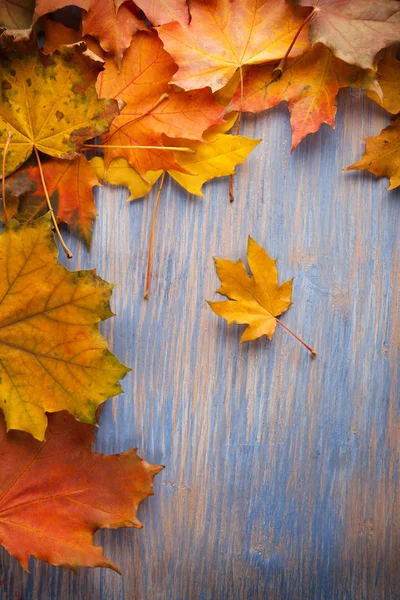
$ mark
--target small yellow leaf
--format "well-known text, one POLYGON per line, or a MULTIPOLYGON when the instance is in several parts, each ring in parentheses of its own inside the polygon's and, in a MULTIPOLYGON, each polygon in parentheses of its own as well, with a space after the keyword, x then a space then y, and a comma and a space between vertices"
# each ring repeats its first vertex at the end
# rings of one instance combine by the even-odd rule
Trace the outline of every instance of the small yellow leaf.
POLYGON ((184 145, 194 150, 195 154, 183 153, 176 153, 176 157, 181 166, 185 168, 190 174, 181 173, 176 171, 168 171, 171 176, 185 189, 190 193, 200 196, 204 196, 201 190, 204 183, 214 178, 235 174, 235 167, 243 162, 254 148, 259 144, 261 140, 238 136, 228 135, 221 133, 215 133, 216 128, 212 128, 214 131, 205 135, 206 142, 197 142, 178 140, 171 141, 171 145, 184 145))
POLYGON ((134 169, 130 165, 126 159, 122 158, 113 159, 107 170, 105 170, 104 161, 102 157, 94 157, 90 162, 94 168, 98 178, 107 183, 114 185, 122 185, 127 187, 130 192, 129 201, 141 198, 149 192, 162 173, 162 171, 150 171, 146 173, 146 180, 134 169))
POLYGON ((242 261, 235 263, 229 260, 215 259, 217 273, 221 283, 218 293, 226 296, 230 300, 219 302, 209 302, 210 307, 217 315, 226 319, 228 324, 235 323, 248 325, 242 337, 242 342, 256 339, 264 335, 271 339, 275 331, 278 316, 287 310, 291 306, 292 286, 292 280, 287 281, 281 285, 278 284, 278 275, 276 267, 276 260, 271 259, 265 250, 249 236, 247 256, 250 268, 253 275, 249 276, 242 261))

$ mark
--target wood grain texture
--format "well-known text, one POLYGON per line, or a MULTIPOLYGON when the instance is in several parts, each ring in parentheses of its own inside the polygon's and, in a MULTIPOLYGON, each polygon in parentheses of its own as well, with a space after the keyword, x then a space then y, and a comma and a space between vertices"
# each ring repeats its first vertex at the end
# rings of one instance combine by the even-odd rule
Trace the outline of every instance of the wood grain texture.
POLYGON ((106 403, 95 448, 110 454, 137 445, 140 454, 150 462, 167 465, 155 482, 155 495, 138 511, 145 529, 97 533, 107 555, 122 568, 123 577, 106 570, 80 570, 78 575, 31 560, 31 574, 26 574, 6 552, 1 553, 0 600, 188 600, 252 599, 285 600, 390 600, 400 597, 399 382, 400 192, 386 192, 387 182, 364 173, 340 171, 363 153, 362 137, 376 134, 389 120, 382 110, 356 92, 341 93, 336 133, 325 126, 289 156, 290 131, 285 107, 243 121, 243 133, 265 139, 240 170, 235 182, 237 200, 229 205, 226 179, 207 185, 205 201, 185 195, 169 180, 159 206, 151 299, 142 301, 148 232, 154 197, 126 205, 127 190, 102 188, 97 195, 98 216, 91 255, 71 239, 76 254, 69 268, 96 267, 100 276, 117 283, 112 306, 118 316, 102 328, 116 354, 133 369, 124 382, 125 394, 106 403), (227 326, 210 311, 204 299, 215 299, 218 282, 211 257, 244 258, 248 233, 278 259, 281 281, 294 276, 294 304, 281 319, 320 353, 316 361, 281 328, 271 343, 266 339, 239 346, 240 326, 227 326))

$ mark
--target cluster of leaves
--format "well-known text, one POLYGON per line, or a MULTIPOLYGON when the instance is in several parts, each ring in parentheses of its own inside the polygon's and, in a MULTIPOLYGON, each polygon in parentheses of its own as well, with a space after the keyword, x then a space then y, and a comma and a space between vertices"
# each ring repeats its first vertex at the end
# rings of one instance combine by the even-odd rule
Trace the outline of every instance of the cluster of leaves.
MULTIPOLYGON (((121 390, 119 383, 128 370, 111 354, 98 330, 99 321, 112 316, 109 305, 111 286, 92 272, 71 272, 58 264, 53 226, 68 257, 72 255, 62 239, 59 223, 66 223, 90 247, 96 210, 92 189, 101 182, 129 187, 130 200, 142 197, 160 180, 156 204, 167 173, 189 193, 202 196, 202 184, 216 177, 231 176, 260 141, 240 136, 240 113, 264 111, 284 101, 288 104, 295 147, 324 123, 334 126, 337 92, 342 88, 361 88, 393 116, 400 111, 399 63, 390 48, 400 40, 400 2, 389 0, 190 0, 87 0, 5 0, 0 3, 0 110, 1 218, 6 226, 0 238, 0 404, 5 421, 0 424, 0 449, 2 454, 0 542, 26 567, 31 554, 55 564, 75 568, 79 565, 114 567, 92 543, 92 533, 100 527, 139 526, 135 513, 139 502, 150 494, 153 475, 159 470, 138 458, 135 451, 109 458, 89 452, 100 404, 121 390)), ((210 304, 214 312, 228 320, 248 324, 243 340, 273 335, 280 314, 291 305, 291 281, 279 286, 274 261, 250 238, 248 256, 253 276, 249 277, 242 262, 216 261, 226 301, 210 304)), ((390 178, 392 189, 400 184, 400 122, 398 118, 376 138, 368 138, 365 157, 348 168, 365 169, 390 178)))

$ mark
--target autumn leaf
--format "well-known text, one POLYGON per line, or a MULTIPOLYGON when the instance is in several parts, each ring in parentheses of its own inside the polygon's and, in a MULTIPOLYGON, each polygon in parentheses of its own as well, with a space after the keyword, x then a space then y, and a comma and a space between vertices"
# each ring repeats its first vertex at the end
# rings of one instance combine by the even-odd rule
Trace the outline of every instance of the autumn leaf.
MULTIPOLYGON (((62 23, 48 19, 50 18, 43 18, 44 39, 43 52, 46 54, 51 54, 56 50, 60 48, 64 45, 69 45, 77 43, 82 40, 82 36, 81 31, 77 31, 66 26, 62 23)), ((83 41, 87 44, 87 40, 83 41)))
POLYGON ((243 101, 240 86, 227 109, 240 109, 254 113, 274 107, 282 101, 286 101, 291 117, 291 125, 293 133, 292 142, 292 150, 296 148, 305 136, 318 130, 324 122, 334 128, 337 108, 336 97, 340 88, 347 87, 354 87, 380 91, 378 84, 370 73, 355 66, 350 65, 335 57, 331 51, 321 44, 319 44, 298 58, 289 60, 281 76, 277 81, 274 75, 274 67, 269 65, 251 67, 245 77, 243 91, 243 101))
POLYGON ((71 160, 76 157, 83 143, 87 140, 108 130, 109 123, 119 111, 118 104, 115 100, 98 99, 95 87, 95 80, 102 67, 100 63, 85 55, 85 46, 81 45, 68 48, 48 58, 32 47, 28 53, 22 48, 20 52, 10 53, 0 58, 2 101, 0 108, 0 148, 4 147, 8 133, 12 132, 12 140, 6 158, 6 175, 11 174, 29 157, 34 149, 54 157, 71 160))
POLYGON ((18 3, 14 0, 1 0, 0 5, 0 28, 4 28, 8 30, 25 30, 30 28, 32 24, 32 18, 35 4, 34 0, 18 0, 18 3))
POLYGON ((222 133, 218 133, 218 128, 213 128, 213 133, 205 134, 206 142, 192 142, 180 140, 170 140, 170 143, 179 145, 184 144, 193 150, 193 154, 186 154, 180 153, 177 159, 182 167, 186 169, 189 173, 178 172, 171 170, 167 171, 185 190, 192 194, 203 196, 202 187, 204 183, 215 178, 235 174, 235 167, 243 162, 254 148, 259 144, 262 140, 239 136, 229 135, 222 133))
POLYGON ((130 190, 130 195, 127 201, 131 201, 142 197, 149 193, 153 186, 162 174, 162 170, 156 171, 150 171, 145 174, 145 179, 134 170, 124 158, 113 159, 107 170, 105 169, 103 157, 95 157, 89 160, 96 172, 98 179, 112 185, 121 185, 126 187, 130 190))
POLYGON ((375 69, 374 61, 377 54, 381 49, 400 41, 400 3, 396 0, 291 0, 294 5, 313 8, 309 22, 309 36, 312 44, 321 42, 331 49, 337 57, 348 63, 357 65, 362 68, 369 69, 375 69))
POLYGON ((186 0, 135 0, 135 4, 141 9, 152 24, 156 26, 175 21, 185 25, 189 24, 189 14, 186 0))
MULTIPOLYGON (((302 22, 305 13, 293 10, 284 0, 266 0, 260 3, 253 0, 193 0, 190 4, 191 22, 187 27, 175 22, 158 27, 158 33, 166 48, 180 68, 171 80, 185 90, 209 86, 215 91, 225 86, 239 68, 249 65, 280 60, 284 56, 289 45, 302 22)), ((301 54, 308 45, 306 28, 303 29, 293 50, 294 55, 301 54)))
POLYGON ((124 157, 140 174, 161 169, 172 169, 179 170, 180 166, 171 151, 156 149, 166 145, 163 136, 196 140, 203 140, 203 134, 206 129, 223 121, 221 117, 225 109, 222 105, 218 104, 208 88, 189 92, 175 91, 169 82, 177 67, 166 52, 156 34, 138 34, 132 42, 120 71, 112 61, 107 61, 105 69, 99 76, 98 89, 100 97, 112 95, 116 99, 124 101, 125 105, 118 118, 114 120, 109 133, 103 137, 106 169, 113 158, 124 157), (150 146, 155 148, 135 148, 135 146, 150 146))
POLYGON ((133 36, 137 31, 146 29, 146 24, 135 15, 134 4, 115 0, 36 0, 36 18, 73 4, 85 10, 87 14, 83 17, 82 26, 82 34, 92 36, 98 39, 103 50, 111 54, 119 66, 123 56, 131 41, 133 36))
MULTIPOLYGON (((71 161, 66 161, 54 159, 42 165, 46 185, 54 211, 59 222, 67 223, 71 228, 86 244, 89 249, 91 243, 93 223, 97 213, 93 195, 93 187, 101 185, 92 166, 83 155, 71 161)), ((45 196, 38 167, 31 167, 14 174, 21 176, 28 174, 30 179, 34 184, 35 188, 33 193, 25 194, 20 203, 18 212, 15 216, 17 220, 23 223, 44 215, 48 210, 45 196)))
POLYGON ((379 177, 383 176, 390 179, 389 191, 400 186, 400 117, 394 123, 383 129, 378 136, 365 138, 366 146, 365 154, 359 161, 344 170, 366 170, 379 177))
MULTIPOLYGON (((23 198, 26 194, 34 192, 36 188, 35 183, 30 179, 27 171, 23 172, 19 171, 5 179, 5 190, 6 202, 5 202, 7 213, 7 218, 12 218, 18 210, 21 198, 23 198)), ((3 201, 0 204, 0 222, 4 223, 6 219, 3 210, 3 201)))
POLYGON ((109 304, 112 286, 90 271, 71 272, 57 262, 58 251, 51 230, 48 216, 25 225, 10 221, 0 237, 0 407, 4 412, 8 429, 20 429, 28 432, 38 439, 43 439, 47 423, 45 413, 66 410, 83 422, 94 423, 97 406, 109 397, 121 393, 121 388, 118 382, 129 371, 107 348, 107 343, 98 330, 98 323, 112 316, 109 304))
POLYGON ((377 80, 379 83, 383 93, 383 97, 381 97, 375 92, 371 90, 366 93, 371 98, 386 110, 392 114, 396 114, 400 112, 400 61, 393 57, 387 56, 379 62, 377 74, 377 80))
MULTIPOLYGON (((203 197, 202 188, 204 183, 215 178, 235 174, 235 167, 243 162, 251 152, 261 141, 243 136, 236 136, 223 134, 226 125, 212 127, 209 132, 204 134, 205 142, 197 142, 179 139, 169 139, 168 144, 180 146, 184 144, 194 152, 192 153, 177 153, 176 159, 187 172, 176 171, 172 169, 167 171, 172 178, 188 192, 203 197)), ((161 175, 162 171, 148 171, 143 179, 124 159, 114 159, 106 170, 102 159, 95 158, 91 161, 95 167, 99 178, 108 183, 116 185, 124 185, 129 188, 131 193, 130 200, 142 197, 147 194, 161 175)))
POLYGON ((138 456, 135 450, 108 456, 92 452, 90 448, 94 440, 94 427, 78 422, 64 412, 49 415, 49 426, 46 432, 46 441, 40 442, 25 433, 14 431, 7 433, 3 419, 0 415, 0 453, 2 465, 0 477, 0 543, 27 569, 30 555, 52 564, 76 570, 78 566, 93 567, 107 567, 119 572, 113 562, 105 557, 102 548, 93 544, 93 533, 101 528, 143 527, 137 518, 137 505, 153 493, 152 486, 153 477, 163 468, 149 464, 138 456))
MULTIPOLYGON (((222 285, 217 292, 225 296, 230 300, 219 302, 208 302, 213 312, 227 320, 228 324, 235 323, 248 324, 242 336, 241 342, 254 340, 265 335, 271 340, 278 323, 294 335, 277 317, 287 310, 292 305, 292 279, 279 286, 276 265, 276 260, 271 259, 265 250, 249 236, 247 255, 248 261, 252 276, 248 275, 245 266, 241 260, 235 263, 229 260, 215 259, 217 273, 222 285)), ((315 357, 316 352, 295 336, 315 357)))

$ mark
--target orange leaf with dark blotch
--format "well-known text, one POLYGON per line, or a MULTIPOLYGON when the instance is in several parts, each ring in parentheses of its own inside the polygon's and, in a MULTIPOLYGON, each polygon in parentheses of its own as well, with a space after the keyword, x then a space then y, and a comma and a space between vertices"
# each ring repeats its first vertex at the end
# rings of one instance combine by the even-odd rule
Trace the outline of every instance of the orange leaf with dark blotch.
POLYGON ((244 80, 243 103, 241 97, 240 85, 227 110, 241 110, 255 113, 275 106, 282 101, 287 101, 293 134, 292 139, 292 149, 293 151, 305 136, 318 130, 324 122, 334 127, 337 108, 336 103, 336 97, 340 88, 347 87, 370 89, 380 89, 371 73, 346 63, 335 57, 329 49, 319 44, 312 49, 296 59, 291 59, 285 68, 281 77, 277 80, 274 76, 274 67, 267 65, 259 67, 255 66, 250 68, 244 80))
POLYGON ((400 117, 397 120, 386 128, 382 130, 378 136, 365 138, 366 148, 364 156, 359 161, 344 170, 366 170, 379 177, 383 176, 390 179, 390 185, 388 189, 391 190, 400 186, 400 117))
MULTIPOLYGON (((175 22, 160 26, 158 32, 166 48, 180 68, 171 80, 185 90, 210 86, 214 92, 227 84, 237 70, 246 65, 258 64, 282 59, 297 30, 303 22, 304 11, 296 11, 283 0, 213 0, 193 0, 190 4, 191 22, 187 27, 175 22)), ((293 50, 294 55, 301 54, 308 45, 306 28, 303 29, 293 50)))
POLYGON ((83 35, 90 35, 98 39, 103 50, 111 54, 119 66, 126 50, 129 46, 133 35, 138 31, 147 29, 145 24, 135 13, 134 5, 130 2, 121 3, 115 0, 37 0, 35 9, 37 17, 60 9, 72 4, 81 8, 87 12, 82 21, 82 29, 83 35))
MULTIPOLYGON (((42 165, 47 188, 55 214, 59 222, 67 223, 84 242, 90 247, 92 236, 93 223, 97 213, 93 195, 93 186, 101 185, 91 164, 83 155, 72 161, 53 160, 42 165)), ((34 193, 25 194, 21 200, 18 212, 15 216, 19 222, 29 222, 36 218, 44 215, 48 210, 45 196, 38 167, 32 167, 15 174, 23 176, 27 171, 30 179, 37 185, 34 193)))
POLYGON ((388 56, 380 60, 376 76, 382 90, 383 96, 381 99, 376 92, 368 91, 367 95, 390 113, 395 114, 400 113, 400 61, 394 57, 388 56))
POLYGON ((189 14, 186 0, 135 0, 135 4, 141 9, 152 24, 156 26, 175 21, 185 25, 189 24, 189 14))
POLYGON ((205 130, 212 126, 222 123, 221 117, 225 108, 217 103, 209 88, 188 92, 177 91, 168 83, 176 68, 170 56, 165 52, 157 35, 144 33, 135 36, 123 62, 120 73, 112 61, 107 61, 105 69, 100 75, 97 88, 100 96, 112 94, 115 99, 122 100, 126 103, 119 117, 115 119, 110 129, 110 133, 103 137, 106 169, 113 158, 124 157, 140 173, 144 174, 148 171, 161 169, 183 171, 171 152, 143 149, 119 148, 107 148, 107 145, 122 146, 126 145, 165 146, 163 136, 201 141, 205 130))
POLYGON ((38 439, 43 439, 47 424, 46 413, 67 410, 76 418, 87 423, 95 423, 97 407, 109 397, 122 392, 119 382, 129 370, 108 350, 106 341, 99 331, 99 322, 111 318, 110 299, 113 286, 100 278, 92 271, 70 271, 57 262, 58 250, 50 225, 50 219, 47 215, 28 224, 20 225, 14 220, 9 221, 0 238, 0 407, 4 412, 8 429, 20 429, 28 432, 38 439))
POLYGON ((119 572, 113 562, 105 557, 102 548, 93 544, 93 533, 102 528, 143 527, 137 518, 137 506, 153 492, 152 484, 154 476, 163 468, 148 464, 137 455, 136 449, 108 456, 90 451, 94 438, 94 427, 76 421, 64 411, 49 416, 49 426, 46 432, 46 441, 40 442, 25 433, 12 431, 7 434, 3 418, 0 414, 0 454, 2 466, 0 476, 0 543, 27 569, 30 555, 52 564, 76 570, 78 566, 93 567, 107 567, 119 572))
POLYGON ((338 58, 366 69, 375 69, 374 61, 377 54, 381 49, 400 41, 400 2, 396 0, 291 0, 294 5, 313 8, 312 14, 309 24, 309 36, 312 44, 320 42, 329 47, 338 58))

